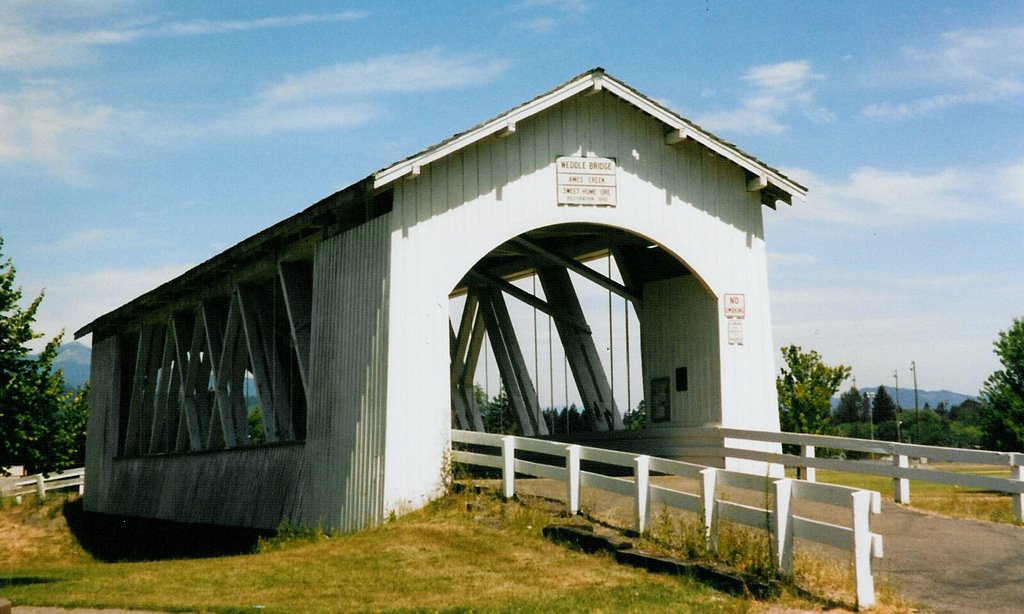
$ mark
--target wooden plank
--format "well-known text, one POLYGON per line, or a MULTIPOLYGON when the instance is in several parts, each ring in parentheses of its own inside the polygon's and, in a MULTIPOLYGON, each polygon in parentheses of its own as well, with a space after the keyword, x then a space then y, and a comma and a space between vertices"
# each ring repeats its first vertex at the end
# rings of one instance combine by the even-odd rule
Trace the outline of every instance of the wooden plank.
POLYGON ((829 523, 809 519, 794 515, 792 519, 794 536, 830 546, 846 550, 852 550, 853 542, 853 529, 829 523))
POLYGON ((655 472, 678 476, 697 480, 701 479, 701 472, 705 467, 700 465, 660 458, 652 457, 650 464, 650 471, 655 472))
POLYGON ((627 480, 587 471, 580 471, 580 485, 583 487, 595 488, 625 496, 633 497, 635 493, 634 490, 634 484, 631 480, 627 480))
POLYGON ((770 525, 770 518, 771 512, 764 509, 723 500, 717 500, 716 503, 718 510, 720 520, 726 520, 739 523, 753 528, 762 529, 767 529, 770 525))
POLYGON ((632 468, 634 465, 634 460, 639 454, 598 448, 585 447, 581 449, 580 460, 587 460, 622 467, 632 468))
POLYGON ((463 464, 497 468, 502 468, 503 464, 502 458, 498 456, 484 454, 460 450, 453 450, 452 457, 454 461, 463 464))
POLYGON ((452 441, 456 443, 497 447, 501 446, 502 435, 464 430, 453 429, 451 432, 452 441))
POLYGON ((650 485, 650 499, 651 505, 660 504, 678 509, 695 513, 702 513, 703 508, 700 496, 695 494, 683 492, 655 485, 650 485))
POLYGON ((565 468, 527 461, 520 459, 515 459, 515 472, 536 477, 551 479, 561 481, 566 481, 566 472, 565 468))

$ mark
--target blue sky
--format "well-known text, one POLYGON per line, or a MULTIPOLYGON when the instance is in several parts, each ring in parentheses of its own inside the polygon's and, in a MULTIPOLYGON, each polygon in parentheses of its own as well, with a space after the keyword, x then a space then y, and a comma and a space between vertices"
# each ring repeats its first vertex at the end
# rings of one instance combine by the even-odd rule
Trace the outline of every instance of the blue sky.
POLYGON ((998 364, 991 350, 996 335, 1024 312, 1024 5, 1019 2, 677 2, 647 3, 556 1, 426 3, 69 1, 35 2, 5 0, 0 6, 0 232, 27 296, 47 289, 38 324, 47 334, 69 331, 365 175, 597 66, 809 186, 809 200, 765 213, 776 346, 793 343, 818 350, 830 362, 851 365, 860 386, 910 382, 909 363, 916 360, 920 387, 974 393, 998 364))

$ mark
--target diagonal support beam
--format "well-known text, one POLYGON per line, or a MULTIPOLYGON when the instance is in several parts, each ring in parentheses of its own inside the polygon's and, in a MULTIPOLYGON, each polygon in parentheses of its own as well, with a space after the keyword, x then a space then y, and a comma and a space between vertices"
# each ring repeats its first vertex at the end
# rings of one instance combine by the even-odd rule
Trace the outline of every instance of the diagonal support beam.
POLYGON ((469 277, 479 284, 492 286, 538 310, 554 318, 561 318, 568 324, 574 326, 587 334, 591 334, 591 330, 585 321, 570 317, 563 312, 553 307, 547 302, 525 291, 504 279, 491 273, 474 269, 469 271, 469 277))
POLYGON ((188 448, 194 452, 204 448, 203 434, 208 431, 209 407, 205 405, 208 373, 205 380, 200 380, 203 345, 203 330, 196 317, 185 314, 178 314, 173 317, 171 323, 177 350, 177 361, 183 367, 178 370, 180 381, 184 419, 188 437, 188 448), (202 401, 198 398, 197 389, 202 381, 202 401))
MULTIPOLYGON (((572 271, 598 285, 629 300, 635 304, 639 304, 641 299, 627 287, 599 273, 576 260, 551 251, 536 243, 524 237, 516 237, 513 242, 523 247, 543 260, 572 271)), ((546 296, 551 300, 550 295, 545 291, 546 296)))
POLYGON ((488 335, 505 389, 516 412, 522 433, 527 436, 546 435, 548 430, 544 421, 539 415, 539 404, 536 392, 531 380, 502 295, 498 290, 488 287, 482 287, 476 290, 488 335))
POLYGON ((311 397, 309 386, 309 370, 311 338, 312 288, 313 273, 311 265, 305 261, 293 262, 283 262, 278 263, 278 271, 295 351, 304 392, 307 399, 311 397))
MULTIPOLYGON (((612 397, 608 380, 591 335, 565 325, 561 320, 555 319, 556 327, 578 390, 586 407, 590 411, 591 427, 602 431, 622 428, 622 422, 612 397)), ((572 317, 584 318, 583 311, 567 270, 561 267, 538 267, 537 273, 545 293, 551 304, 557 305, 572 317)))

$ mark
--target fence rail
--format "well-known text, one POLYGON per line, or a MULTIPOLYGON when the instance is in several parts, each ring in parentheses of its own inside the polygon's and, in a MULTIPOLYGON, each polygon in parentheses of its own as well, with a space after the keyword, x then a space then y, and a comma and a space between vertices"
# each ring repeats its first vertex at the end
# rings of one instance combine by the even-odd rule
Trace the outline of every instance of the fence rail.
POLYGON ((850 551, 855 573, 857 606, 862 609, 872 607, 876 601, 870 559, 882 557, 882 538, 870 531, 869 514, 880 512, 880 495, 876 492, 831 485, 753 475, 665 459, 543 440, 457 430, 452 430, 453 460, 460 463, 502 469, 502 493, 509 498, 515 495, 516 474, 547 478, 565 483, 567 505, 571 513, 578 513, 582 485, 634 498, 635 528, 641 533, 649 526, 654 505, 661 505, 697 514, 701 520, 706 544, 711 552, 717 548, 720 521, 725 520, 768 531, 773 544, 773 561, 779 572, 793 574, 793 551, 795 537, 850 551), (851 526, 841 526, 795 515, 793 503, 800 500, 838 507, 850 514, 851 526), (764 508, 724 500, 721 489, 726 487, 770 495, 768 507, 764 508), (697 493, 686 492, 650 482, 651 472, 697 480, 697 493), (590 465, 586 471, 579 468, 582 460, 632 470, 632 478, 601 474, 590 465), (558 464, 516 458, 516 451, 543 454, 556 460, 558 464), (477 446, 474 450, 458 449, 460 445, 477 446))
POLYGON ((14 496, 17 502, 21 503, 23 496, 35 493, 41 498, 45 498, 47 492, 60 489, 77 488, 79 495, 84 494, 85 478, 85 468, 76 468, 57 473, 47 474, 38 474, 27 477, 14 483, 3 491, 3 496, 14 496))
POLYGON ((944 484, 1011 494, 1014 519, 1018 522, 1024 521, 1024 454, 1016 453, 952 448, 828 436, 722 428, 715 430, 727 439, 797 445, 801 451, 798 455, 742 449, 731 446, 701 449, 706 454, 774 463, 804 469, 804 479, 810 483, 816 480, 815 469, 824 469, 892 478, 894 502, 904 504, 910 504, 910 480, 944 484), (910 458, 957 462, 1004 467, 1008 470, 1008 477, 982 476, 930 469, 910 467, 910 458), (825 448, 878 454, 891 457, 891 464, 880 464, 875 462, 816 457, 816 448, 825 448))

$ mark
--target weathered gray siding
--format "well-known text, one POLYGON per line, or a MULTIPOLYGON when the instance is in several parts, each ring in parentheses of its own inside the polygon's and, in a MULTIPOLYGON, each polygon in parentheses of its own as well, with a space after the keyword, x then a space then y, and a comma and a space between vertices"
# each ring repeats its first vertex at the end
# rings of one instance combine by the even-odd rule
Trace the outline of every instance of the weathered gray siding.
MULTIPOLYGON (((267 528, 276 528, 286 516, 286 505, 296 484, 303 443, 290 443, 271 446, 257 446, 199 453, 115 459, 111 464, 110 484, 98 509, 106 513, 138 516, 186 522, 220 524, 267 528)), ((91 492, 91 484, 85 490, 91 492)))
POLYGON ((293 521, 305 525, 321 524, 348 532, 379 522, 383 514, 384 460, 386 409, 388 318, 390 250, 389 214, 318 244, 314 265, 308 428, 301 486, 296 498, 293 521))
POLYGON ((115 334, 101 339, 94 339, 91 356, 90 389, 88 396, 90 410, 87 425, 86 466, 86 479, 85 508, 91 511, 103 511, 103 503, 107 500, 112 478, 111 474, 113 458, 117 452, 117 437, 120 397, 120 355, 118 339, 115 334))

